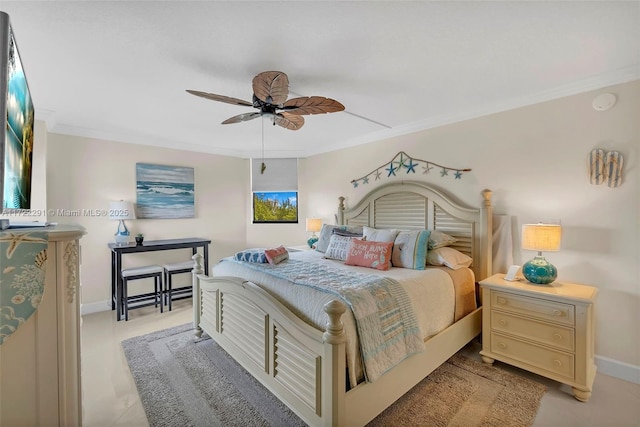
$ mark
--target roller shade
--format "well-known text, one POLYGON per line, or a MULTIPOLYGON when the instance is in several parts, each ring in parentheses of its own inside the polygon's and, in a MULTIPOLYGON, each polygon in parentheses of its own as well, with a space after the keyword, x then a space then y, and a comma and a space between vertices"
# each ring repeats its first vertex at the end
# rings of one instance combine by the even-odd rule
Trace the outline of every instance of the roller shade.
POLYGON ((262 159, 251 159, 251 174, 252 192, 283 191, 297 191, 297 158, 286 158, 284 159, 263 159, 266 166, 265 172, 261 174, 261 169, 262 159))

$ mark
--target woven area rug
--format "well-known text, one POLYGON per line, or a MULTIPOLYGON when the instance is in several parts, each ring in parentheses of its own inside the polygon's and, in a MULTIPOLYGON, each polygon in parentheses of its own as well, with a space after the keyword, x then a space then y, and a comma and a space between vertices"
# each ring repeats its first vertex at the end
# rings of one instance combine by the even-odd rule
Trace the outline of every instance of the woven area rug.
MULTIPOLYGON (((190 323, 181 326, 125 340, 122 345, 150 425, 154 427, 176 426, 305 426, 302 421, 252 377, 209 337, 195 338, 190 323)), ((370 426, 532 426, 545 389, 543 385, 528 379, 459 355, 455 355, 371 422, 370 426)))

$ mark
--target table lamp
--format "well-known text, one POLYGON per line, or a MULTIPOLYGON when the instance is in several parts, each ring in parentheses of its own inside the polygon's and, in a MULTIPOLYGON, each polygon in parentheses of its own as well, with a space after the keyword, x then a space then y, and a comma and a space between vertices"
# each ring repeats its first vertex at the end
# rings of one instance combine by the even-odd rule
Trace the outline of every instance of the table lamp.
POLYGON ((115 242, 118 244, 128 244, 130 235, 129 231, 125 225, 124 220, 128 220, 135 219, 135 212, 132 202, 120 201, 116 201, 110 202, 109 209, 109 218, 112 220, 118 220, 119 222, 117 230, 115 234, 115 242))
POLYGON ((538 251, 537 256, 523 265, 522 272, 525 278, 530 282, 536 284, 548 284, 553 282, 557 277, 557 269, 542 256, 542 251, 558 251, 560 247, 562 231, 560 225, 554 224, 539 224, 523 224, 522 229, 522 249, 538 251))
POLYGON ((306 232, 312 232, 311 237, 307 241, 307 243, 311 249, 318 240, 318 236, 315 233, 320 231, 322 227, 322 219, 318 218, 306 218, 306 232))

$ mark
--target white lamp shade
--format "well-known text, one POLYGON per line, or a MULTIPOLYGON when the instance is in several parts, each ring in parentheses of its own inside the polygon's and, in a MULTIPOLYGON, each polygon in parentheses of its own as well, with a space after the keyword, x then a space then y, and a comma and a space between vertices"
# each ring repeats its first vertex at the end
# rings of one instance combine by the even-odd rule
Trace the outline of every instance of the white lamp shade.
POLYGON ((322 226, 322 219, 318 218, 307 218, 306 221, 306 231, 309 232, 318 232, 321 230, 322 226))
POLYGON ((562 232, 561 226, 556 224, 524 224, 522 227, 522 249, 548 252, 549 251, 558 251, 560 248, 562 232))
POLYGON ((126 201, 112 201, 109 205, 109 218, 112 220, 131 220, 136 218, 133 203, 126 201))

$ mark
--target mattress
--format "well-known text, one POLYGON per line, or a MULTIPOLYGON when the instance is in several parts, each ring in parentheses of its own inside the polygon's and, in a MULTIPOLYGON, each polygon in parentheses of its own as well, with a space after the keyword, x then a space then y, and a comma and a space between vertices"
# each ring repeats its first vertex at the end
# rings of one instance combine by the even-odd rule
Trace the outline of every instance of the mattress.
MULTIPOLYGON (((455 270, 444 267, 436 267, 419 270, 392 267, 389 271, 379 271, 363 267, 349 266, 340 261, 323 258, 323 254, 316 251, 299 251, 288 254, 291 258, 307 262, 323 264, 364 274, 382 275, 396 280, 404 289, 410 298, 420 329, 421 334, 425 340, 445 329, 456 321, 475 309, 475 279, 472 270, 466 268, 455 270)), ((323 308, 326 303, 337 298, 334 294, 328 293, 311 287, 296 285, 284 279, 276 277, 262 271, 250 268, 245 263, 237 262, 230 258, 224 258, 212 270, 212 276, 236 276, 252 282, 264 289, 276 298, 295 314, 313 327, 323 330, 328 318, 323 308)), ((355 321, 352 313, 348 309, 342 319, 347 337, 346 351, 350 386, 355 386, 363 377, 363 370, 361 361, 355 321)))

